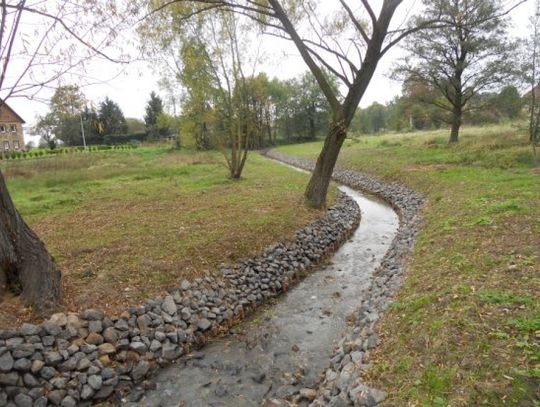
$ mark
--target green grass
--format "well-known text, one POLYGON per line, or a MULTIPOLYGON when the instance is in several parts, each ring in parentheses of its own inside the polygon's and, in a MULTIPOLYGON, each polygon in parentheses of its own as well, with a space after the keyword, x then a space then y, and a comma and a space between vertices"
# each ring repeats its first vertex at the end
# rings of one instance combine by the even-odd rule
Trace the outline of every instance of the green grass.
MULTIPOLYGON (((243 179, 236 181, 230 180, 222 156, 217 152, 173 151, 167 148, 143 148, 133 150, 97 152, 89 154, 65 155, 28 160, 10 160, 0 164, 15 204, 25 219, 44 241, 62 270, 66 310, 94 307, 104 308, 112 312, 121 312, 130 304, 160 292, 184 278, 192 278, 216 269, 222 262, 234 262, 257 253, 271 243, 291 236, 295 230, 321 215, 320 211, 311 210, 304 207, 302 198, 307 176, 253 154, 248 159, 243 179)), ((16 300, 11 308, 3 303, 0 312, 0 326, 18 317, 16 300)))
MULTIPOLYGON (((438 131, 349 138, 344 145, 337 165, 366 172, 387 180, 402 182, 424 194, 428 200, 423 216, 423 225, 414 252, 409 260, 404 285, 379 327, 384 342, 373 357, 375 363, 367 378, 389 392, 388 406, 538 406, 540 383, 538 373, 540 366, 540 171, 532 167, 527 137, 511 125, 463 128, 461 140, 457 145, 447 145, 448 131, 438 131)), ((320 142, 278 148, 282 152, 315 158, 321 147, 320 142)))

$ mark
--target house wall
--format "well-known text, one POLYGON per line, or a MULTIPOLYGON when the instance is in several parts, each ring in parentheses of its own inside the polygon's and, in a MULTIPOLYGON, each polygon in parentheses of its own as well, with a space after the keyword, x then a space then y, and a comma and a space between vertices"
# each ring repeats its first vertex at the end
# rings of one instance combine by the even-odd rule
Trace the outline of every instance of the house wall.
POLYGON ((11 151, 21 151, 25 149, 22 124, 16 116, 8 109, 3 106, 0 109, 0 152, 11 151))

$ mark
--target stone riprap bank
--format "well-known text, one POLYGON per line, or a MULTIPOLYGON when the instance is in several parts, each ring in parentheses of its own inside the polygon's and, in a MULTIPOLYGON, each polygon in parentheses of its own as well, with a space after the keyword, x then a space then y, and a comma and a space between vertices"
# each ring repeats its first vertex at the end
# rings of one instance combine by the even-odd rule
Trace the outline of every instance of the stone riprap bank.
POLYGON ((285 290, 308 269, 332 253, 353 233, 360 221, 360 210, 357 204, 344 194, 340 194, 336 205, 328 210, 324 217, 299 230, 291 241, 275 244, 258 256, 231 267, 223 267, 217 272, 204 278, 183 282, 167 295, 149 300, 143 305, 132 307, 118 317, 108 316, 98 310, 87 310, 78 314, 56 314, 39 325, 23 324, 20 328, 0 331, 0 407, 8 406, 87 405, 112 397, 121 398, 160 366, 171 362, 226 328, 267 299, 285 290))
MULTIPOLYGON (((309 406, 314 407, 361 406, 375 406, 385 399, 385 392, 369 387, 362 379, 363 372, 370 367, 369 358, 370 352, 379 342, 374 326, 391 302, 402 283, 407 257, 412 251, 421 223, 421 212, 426 200, 413 190, 397 183, 386 183, 361 173, 352 170, 336 169, 332 177, 339 182, 352 188, 377 195, 391 205, 400 215, 400 226, 391 246, 375 273, 370 287, 360 300, 359 308, 353 315, 354 324, 337 345, 333 356, 317 391, 317 397, 309 406)), ((266 155, 281 162, 310 171, 315 166, 312 161, 279 153, 270 150, 266 155)), ((289 405, 283 400, 273 400, 275 407, 289 405)), ((292 397, 293 401, 302 401, 303 396, 299 394, 292 397)))

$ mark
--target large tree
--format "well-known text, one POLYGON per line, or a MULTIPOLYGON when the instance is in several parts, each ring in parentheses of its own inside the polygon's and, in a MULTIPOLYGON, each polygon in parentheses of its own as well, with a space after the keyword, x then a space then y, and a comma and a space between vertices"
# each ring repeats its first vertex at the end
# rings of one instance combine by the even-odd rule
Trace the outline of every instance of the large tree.
POLYGON ((49 103, 50 110, 50 114, 55 118, 56 124, 54 131, 56 138, 65 144, 70 146, 82 144, 81 123, 81 114, 87 102, 85 96, 77 85, 62 85, 57 87, 49 103))
POLYGON ((390 48, 411 31, 416 30, 420 27, 390 30, 390 22, 402 0, 385 0, 377 7, 372 6, 368 0, 357 2, 342 0, 335 2, 312 1, 308 2, 298 1, 282 2, 278 0, 256 1, 233 0, 163 1, 153 2, 149 14, 155 14, 168 7, 173 7, 184 16, 172 21, 178 24, 190 17, 195 17, 206 11, 226 10, 235 12, 253 20, 271 35, 292 41, 303 60, 315 78, 331 110, 331 125, 305 193, 307 203, 311 206, 319 208, 325 206, 328 187, 339 152, 346 137, 348 129, 357 107, 365 92, 381 58, 390 48), (342 98, 326 74, 325 69, 340 81, 345 93, 342 98))
MULTIPOLYGON (((0 103, 15 96, 37 98, 40 90, 56 85, 59 78, 71 72, 81 72, 80 68, 96 55, 111 59, 104 51, 103 44, 109 43, 117 30, 103 30, 120 9, 105 11, 95 0, 92 7, 69 0, 58 0, 53 2, 6 0, 0 3, 0 103)), ((32 307, 38 313, 47 312, 53 309, 61 299, 60 273, 43 243, 25 222, 15 207, 7 189, 3 176, 0 171, 0 302, 7 290, 20 294, 25 304, 32 307)))
MULTIPOLYGON (((432 103, 449 113, 451 126, 450 143, 458 141, 463 114, 473 105, 469 103, 478 93, 493 89, 506 81, 512 73, 514 64, 511 57, 511 52, 513 48, 507 38, 507 22, 503 11, 503 3, 499 0, 424 0, 424 13, 418 18, 419 23, 439 19, 442 25, 436 30, 420 30, 409 37, 404 45, 409 54, 397 71, 410 81, 423 83, 438 90, 444 98, 434 98, 432 103)), ((475 105, 476 110, 482 106, 475 105)))

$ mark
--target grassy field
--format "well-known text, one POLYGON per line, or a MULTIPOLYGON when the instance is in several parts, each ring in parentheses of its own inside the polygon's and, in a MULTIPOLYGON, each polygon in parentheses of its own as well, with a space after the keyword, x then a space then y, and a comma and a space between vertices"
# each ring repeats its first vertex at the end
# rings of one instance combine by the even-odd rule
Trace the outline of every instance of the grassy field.
MULTIPOLYGON (((269 161, 252 153, 244 172, 245 178, 239 181, 229 180, 222 156, 217 153, 177 152, 163 148, 141 148, 129 151, 111 151, 24 160, 11 160, 0 164, 15 203, 25 219, 44 241, 62 270, 66 311, 94 307, 105 309, 112 313, 124 311, 127 306, 158 293, 184 278, 199 276, 225 262, 233 262, 257 253, 272 242, 291 236, 292 232, 320 215, 318 211, 306 209, 302 204, 302 194, 308 176, 269 161)), ((0 311, 0 326, 12 324, 29 317, 29 310, 21 309, 16 297, 1 304, 0 311)))
MULTIPOLYGON (((340 166, 356 169, 387 179, 402 182, 427 196, 423 228, 408 266, 404 286, 379 328, 383 343, 376 353, 367 379, 390 392, 386 406, 540 406, 540 171, 531 167, 531 159, 526 137, 508 125, 464 129, 460 143, 454 146, 447 146, 448 131, 441 131, 353 138, 346 140, 339 162, 340 166)), ((321 147, 319 142, 280 148, 285 153, 314 157, 321 147)))

